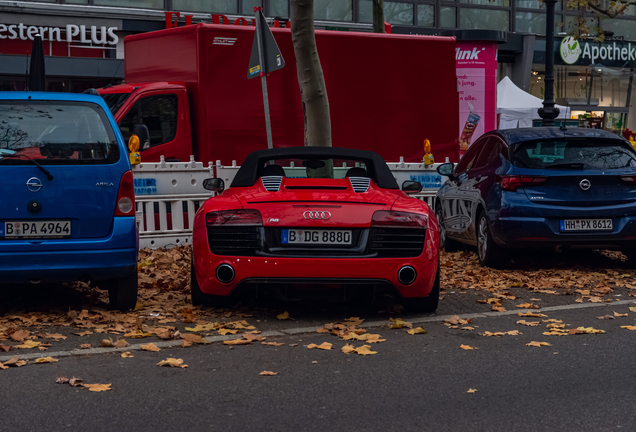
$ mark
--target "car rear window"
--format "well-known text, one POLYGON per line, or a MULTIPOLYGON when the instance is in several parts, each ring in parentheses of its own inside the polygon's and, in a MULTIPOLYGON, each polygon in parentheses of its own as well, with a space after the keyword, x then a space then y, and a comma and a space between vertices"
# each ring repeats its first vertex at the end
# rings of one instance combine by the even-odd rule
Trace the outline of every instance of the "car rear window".
POLYGON ((105 113, 99 105, 90 103, 57 101, 2 101, 0 105, 0 164, 29 164, 28 158, 35 159, 42 165, 64 165, 109 164, 117 162, 120 158, 119 148, 112 128, 105 113))
POLYGON ((350 159, 319 158, 313 158, 309 159, 278 159, 266 161, 260 169, 259 176, 274 175, 283 175, 289 178, 319 178, 342 179, 346 177, 371 177, 371 171, 363 161, 350 159))
POLYGON ((636 166, 636 153, 627 144, 617 140, 550 140, 548 141, 535 141, 518 144, 514 150, 512 161, 513 165, 521 168, 540 169, 615 169, 636 166))

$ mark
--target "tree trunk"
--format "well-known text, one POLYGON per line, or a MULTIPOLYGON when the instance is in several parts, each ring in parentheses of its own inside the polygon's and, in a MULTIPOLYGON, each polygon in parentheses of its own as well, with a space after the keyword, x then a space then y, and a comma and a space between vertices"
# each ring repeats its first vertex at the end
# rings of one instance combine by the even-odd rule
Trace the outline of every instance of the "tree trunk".
POLYGON ((291 31, 294 48, 298 78, 305 120, 305 146, 320 146, 331 147, 331 131, 329 105, 323 72, 317 50, 314 29, 313 0, 291 0, 291 31))
POLYGON ((384 21, 383 4, 383 0, 372 0, 373 16, 373 32, 378 33, 385 33, 384 21))

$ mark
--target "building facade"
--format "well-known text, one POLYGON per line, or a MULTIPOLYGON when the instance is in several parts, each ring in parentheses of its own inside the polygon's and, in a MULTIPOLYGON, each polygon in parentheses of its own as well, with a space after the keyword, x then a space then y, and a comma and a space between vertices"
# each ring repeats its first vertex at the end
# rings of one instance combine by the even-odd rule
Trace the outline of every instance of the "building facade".
MULTIPOLYGON (((211 14, 223 14, 232 21, 239 17, 253 17, 254 6, 262 6, 267 18, 289 19, 290 12, 289 0, 56 0, 14 1, 0 0, 0 90, 23 90, 25 86, 26 67, 33 35, 40 33, 44 36, 47 72, 47 90, 79 92, 91 87, 99 87, 123 79, 123 40, 126 35, 165 28, 166 12, 173 11, 191 15, 193 22, 211 22, 211 14)), ((556 6, 555 93, 559 103, 570 105, 582 126, 603 127, 619 132, 625 128, 636 129, 636 98, 632 97, 632 86, 635 63, 627 54, 626 61, 605 53, 605 58, 600 57, 601 48, 605 52, 615 44, 636 47, 636 6, 630 6, 622 16, 612 19, 569 9, 560 1, 556 6), (583 21, 591 31, 590 38, 578 42, 581 47, 589 45, 590 55, 584 53, 573 63, 564 62, 560 54, 561 41, 583 21), (592 42, 599 29, 614 33, 602 43, 592 42), (592 49, 597 45, 599 56, 592 56, 592 49)), ((384 0, 385 20, 393 26, 394 33, 441 34, 450 30, 495 30, 504 32, 507 42, 499 44, 498 63, 498 77, 508 76, 521 88, 539 97, 543 94, 546 13, 541 0, 384 0)), ((330 30, 371 31, 372 0, 314 0, 316 27, 330 30)))

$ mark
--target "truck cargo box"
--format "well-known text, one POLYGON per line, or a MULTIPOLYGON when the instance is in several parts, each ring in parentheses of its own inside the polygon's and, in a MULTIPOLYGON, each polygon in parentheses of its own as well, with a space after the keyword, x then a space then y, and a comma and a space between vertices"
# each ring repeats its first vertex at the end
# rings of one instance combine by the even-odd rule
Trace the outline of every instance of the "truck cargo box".
MULTIPOLYGON (((330 107, 333 146, 365 149, 380 153, 386 160, 397 161, 401 155, 408 161, 421 160, 423 155, 423 139, 430 139, 437 162, 449 157, 454 162, 458 157, 458 99, 455 69, 455 38, 332 31, 316 31, 317 46, 325 78, 330 107)), ((254 26, 198 24, 130 36, 125 39, 125 76, 127 84, 155 82, 183 81, 188 90, 192 128, 192 146, 196 159, 203 162, 221 160, 224 165, 236 159, 240 163, 250 151, 268 148, 260 78, 247 80, 247 71, 254 34, 254 26)), ((271 28, 286 63, 286 67, 267 76, 274 147, 302 146, 304 142, 304 120, 290 29, 271 28)))

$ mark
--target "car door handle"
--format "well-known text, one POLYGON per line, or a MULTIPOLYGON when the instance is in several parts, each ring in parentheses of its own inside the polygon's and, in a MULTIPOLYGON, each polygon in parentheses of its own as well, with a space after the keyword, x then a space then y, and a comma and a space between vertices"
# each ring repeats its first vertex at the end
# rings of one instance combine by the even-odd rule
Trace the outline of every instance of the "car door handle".
POLYGON ((475 178, 476 182, 477 181, 481 180, 482 177, 479 173, 475 178))

